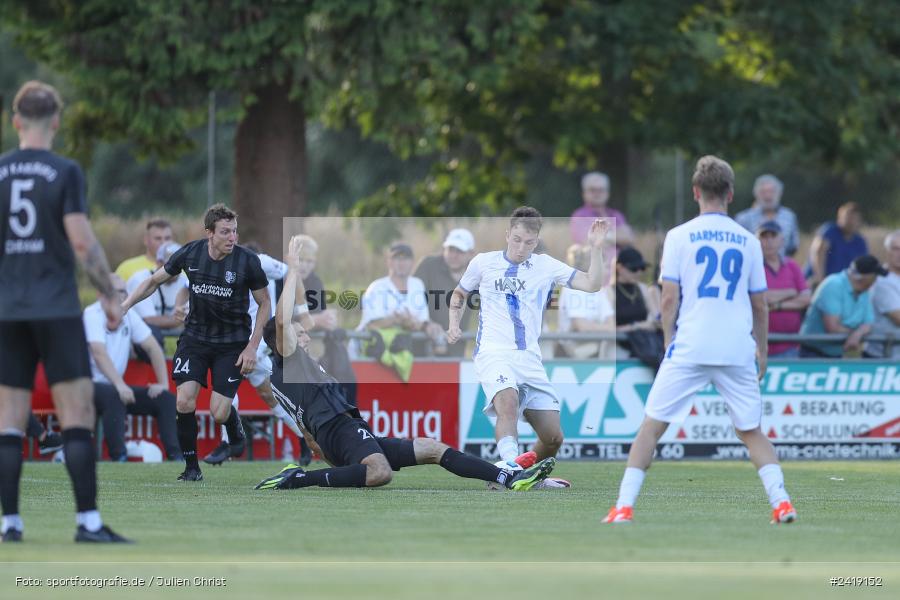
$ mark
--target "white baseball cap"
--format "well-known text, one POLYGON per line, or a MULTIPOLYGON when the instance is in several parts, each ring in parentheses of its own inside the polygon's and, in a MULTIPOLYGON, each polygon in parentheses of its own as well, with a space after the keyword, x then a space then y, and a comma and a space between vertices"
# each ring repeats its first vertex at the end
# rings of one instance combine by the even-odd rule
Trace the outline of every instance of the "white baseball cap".
POLYGON ((474 237, 469 230, 462 228, 458 228, 450 231, 443 244, 443 248, 453 247, 458 249, 463 252, 468 252, 474 249, 475 245, 474 237))

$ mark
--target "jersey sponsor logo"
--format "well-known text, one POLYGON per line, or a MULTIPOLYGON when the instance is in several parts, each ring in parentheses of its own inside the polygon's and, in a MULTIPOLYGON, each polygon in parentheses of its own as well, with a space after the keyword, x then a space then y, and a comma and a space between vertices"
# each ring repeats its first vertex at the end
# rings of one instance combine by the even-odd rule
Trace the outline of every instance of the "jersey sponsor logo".
POLYGON ((9 255, 16 254, 36 254, 43 253, 45 249, 45 243, 43 239, 20 240, 6 240, 5 245, 5 253, 9 255))
POLYGON ((525 291, 525 281, 516 277, 504 277, 495 280, 494 285, 496 291, 502 292, 506 291, 509 293, 515 294, 519 291, 525 291))
POLYGON ((194 293, 200 295, 209 295, 229 298, 233 295, 234 289, 210 284, 194 284, 190 287, 194 293))
POLYGON ((230 271, 226 271, 225 274, 225 279, 226 283, 231 284, 235 282, 236 280, 236 275, 234 272, 230 271))

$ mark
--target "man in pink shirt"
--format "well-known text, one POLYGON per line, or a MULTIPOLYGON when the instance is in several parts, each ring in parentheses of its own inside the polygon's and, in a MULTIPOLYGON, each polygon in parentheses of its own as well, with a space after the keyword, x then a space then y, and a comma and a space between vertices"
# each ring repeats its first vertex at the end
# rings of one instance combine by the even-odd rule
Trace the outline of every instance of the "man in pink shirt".
POLYGON ((623 214, 619 211, 607 206, 610 195, 610 180, 606 174, 598 172, 592 172, 585 175, 581 182, 584 205, 575 210, 571 216, 570 223, 570 230, 573 243, 587 244, 588 233, 594 220, 598 218, 613 219, 616 228, 610 228, 610 234, 615 234, 615 244, 618 248, 633 245, 633 234, 623 214))
MULTIPOLYGON (((757 234, 762 246, 768 290, 767 297, 769 312, 769 333, 799 333, 805 309, 809 306, 811 293, 799 266, 790 257, 782 257, 780 253, 784 243, 781 226, 774 219, 760 224, 757 229, 757 234)), ((768 348, 769 358, 795 358, 799 356, 799 344, 788 342, 770 342, 768 348)))

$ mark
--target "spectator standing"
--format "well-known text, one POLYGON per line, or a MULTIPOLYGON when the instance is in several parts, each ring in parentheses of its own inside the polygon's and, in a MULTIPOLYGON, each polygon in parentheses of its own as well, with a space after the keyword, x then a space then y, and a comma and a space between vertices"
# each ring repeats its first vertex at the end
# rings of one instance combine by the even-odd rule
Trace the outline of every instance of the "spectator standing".
MULTIPOLYGON (((875 320, 872 330, 872 334, 885 335, 892 335, 895 341, 889 357, 895 360, 900 359, 900 228, 887 235, 884 245, 887 251, 886 276, 877 280, 871 291, 875 320)), ((884 343, 880 342, 867 342, 864 355, 868 357, 879 358, 886 357, 884 343)))
POLYGON ((171 224, 167 220, 160 218, 155 218, 147 221, 144 238, 145 253, 125 260, 116 268, 115 273, 126 282, 137 272, 145 270, 154 271, 157 267, 157 254, 160 247, 167 242, 171 242, 173 238, 171 224))
MULTIPOLYGON (((782 254, 785 239, 779 222, 771 220, 759 224, 756 233, 762 247, 768 291, 766 295, 769 311, 769 333, 799 333, 803 318, 803 313, 809 305, 811 293, 799 266, 790 258, 782 254)), ((800 347, 798 343, 769 341, 768 354, 770 358, 791 358, 798 357, 800 347)))
MULTIPOLYGON (((176 398, 169 390, 166 362, 162 349, 143 320, 134 312, 126 312, 119 327, 110 331, 99 301, 86 307, 83 316, 84 328, 90 351, 92 378, 94 382, 94 402, 97 413, 102 417, 103 431, 111 460, 121 462, 127 461, 125 442, 125 414, 153 416, 157 423, 160 437, 169 460, 181 460, 182 456, 178 441, 176 426, 176 398), (132 343, 142 347, 150 359, 157 382, 147 386, 130 386, 122 379, 128 364, 132 343)), ((123 300, 127 297, 125 283, 117 276, 112 276, 113 287, 123 300)))
POLYGON ((838 209, 836 221, 827 223, 819 229, 810 247, 810 268, 811 272, 808 276, 810 286, 814 287, 821 282, 828 276, 845 270, 855 258, 868 254, 867 242, 859 233, 862 225, 862 216, 858 204, 854 202, 847 202, 838 209))
MULTIPOLYGON (((423 281, 426 298, 430 320, 445 330, 449 327, 449 299, 474 255, 475 241, 471 231, 459 227, 450 231, 443 243, 442 254, 424 257, 413 275, 423 281)), ((436 354, 454 357, 463 357, 466 348, 465 344, 448 345, 439 338, 434 350, 436 354)), ((468 329, 470 313, 465 313, 461 328, 468 329)))
POLYGON ((609 229, 609 236, 614 239, 614 243, 619 248, 629 246, 633 243, 633 233, 624 215, 619 211, 608 206, 611 188, 609 177, 605 173, 591 172, 583 176, 581 183, 584 204, 573 212, 570 219, 570 230, 573 243, 587 244, 588 234, 595 219, 600 218, 609 220, 615 225, 609 229))
POLYGON ((799 247, 799 232, 796 214, 792 210, 781 205, 781 200, 784 187, 783 182, 771 174, 764 174, 756 178, 753 186, 754 204, 749 208, 740 212, 735 216, 735 220, 746 229, 754 234, 758 232, 761 224, 770 221, 776 221, 780 227, 783 241, 780 256, 794 256, 799 247))
POLYGON ((816 290, 813 296, 811 305, 805 316, 800 332, 804 334, 839 333, 848 334, 843 346, 839 343, 804 342, 801 346, 800 357, 813 357, 840 358, 844 351, 851 351, 860 348, 863 337, 871 331, 874 315, 869 289, 873 286, 877 277, 888 274, 873 255, 865 255, 855 259, 845 271, 828 276, 816 290))

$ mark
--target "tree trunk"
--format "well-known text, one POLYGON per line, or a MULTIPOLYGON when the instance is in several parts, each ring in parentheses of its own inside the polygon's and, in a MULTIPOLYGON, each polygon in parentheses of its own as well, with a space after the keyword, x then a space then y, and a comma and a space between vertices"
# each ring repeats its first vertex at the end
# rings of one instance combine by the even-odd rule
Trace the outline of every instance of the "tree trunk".
POLYGON ((306 199, 307 164, 305 130, 305 111, 301 100, 290 100, 288 96, 289 84, 273 84, 253 91, 258 101, 248 108, 245 116, 238 126, 235 139, 234 190, 233 207, 239 215, 239 233, 241 243, 255 242, 267 253, 280 258, 285 247, 282 238, 282 217, 296 217, 306 215, 306 199))
POLYGON ((619 210, 629 219, 628 210, 628 198, 630 190, 629 147, 624 141, 617 141, 603 145, 598 153, 598 170, 607 174, 610 179, 610 195, 609 206, 619 210))

